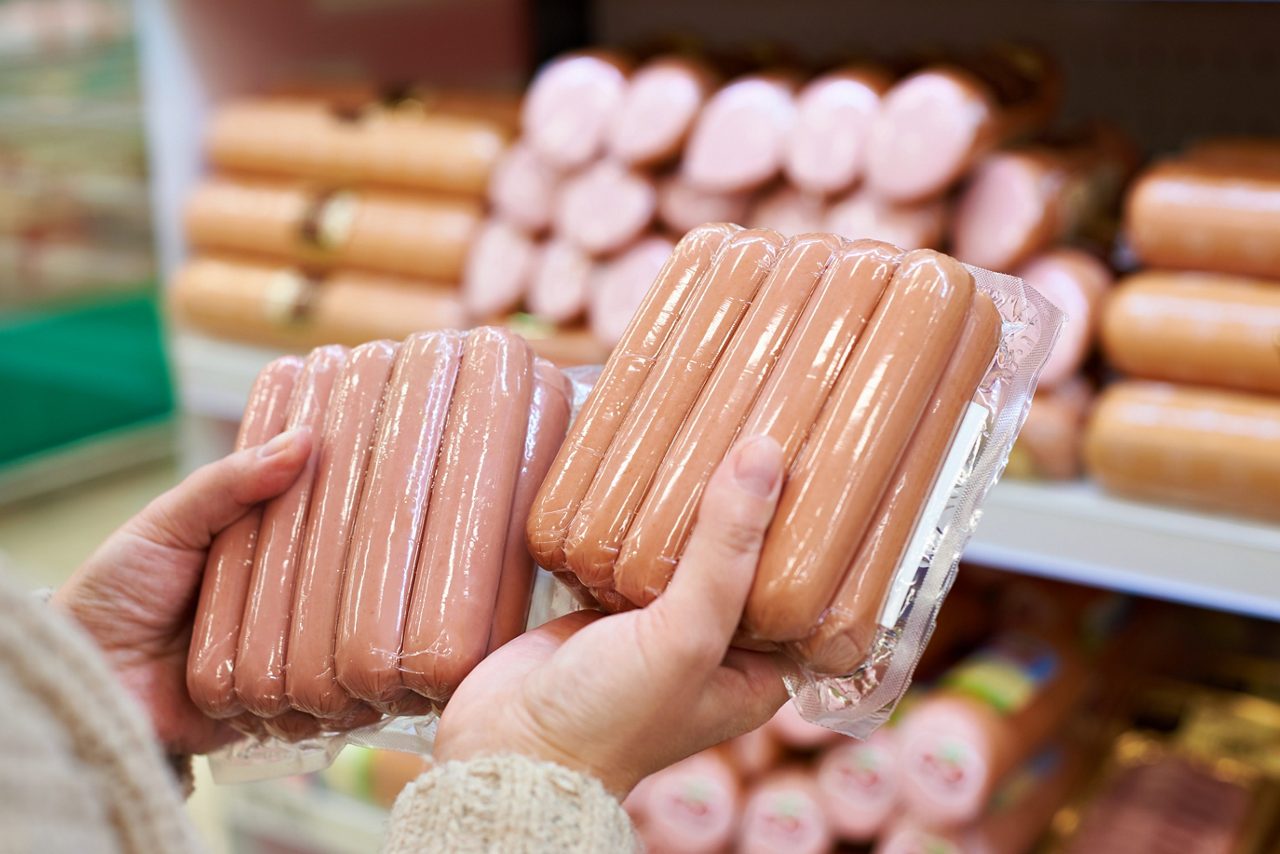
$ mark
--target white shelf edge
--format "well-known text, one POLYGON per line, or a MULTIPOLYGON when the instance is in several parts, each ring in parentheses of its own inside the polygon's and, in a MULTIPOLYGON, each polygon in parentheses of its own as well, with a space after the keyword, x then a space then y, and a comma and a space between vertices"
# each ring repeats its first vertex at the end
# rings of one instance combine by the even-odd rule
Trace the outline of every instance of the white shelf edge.
MULTIPOLYGON (((1154 506, 1110 497, 1088 483, 1046 484, 1004 481, 994 489, 983 508, 983 515, 965 558, 989 566, 1280 621, 1280 526, 1263 524, 1154 506)), ((253 379, 261 367, 284 351, 211 338, 176 329, 170 344, 184 408, 194 415, 229 421, 238 420, 253 379)))

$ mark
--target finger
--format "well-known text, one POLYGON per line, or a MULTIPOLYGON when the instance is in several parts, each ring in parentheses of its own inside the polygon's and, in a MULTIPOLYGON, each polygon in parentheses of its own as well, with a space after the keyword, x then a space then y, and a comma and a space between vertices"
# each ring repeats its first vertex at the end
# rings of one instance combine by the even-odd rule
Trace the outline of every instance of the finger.
POLYGON ((306 463, 312 446, 310 428, 300 428, 282 433, 261 446, 244 449, 198 469, 173 488, 150 503, 131 523, 140 534, 156 542, 174 548, 197 550, 207 548, 216 534, 238 519, 253 506, 282 492, 292 484, 306 463))
POLYGON ((651 627, 653 642, 669 648, 679 667, 700 663, 709 668, 720 661, 739 622, 753 579, 763 538, 775 510, 782 477, 782 452, 778 442, 767 436, 757 436, 742 441, 733 448, 710 479, 703 496, 696 523, 677 569, 665 592, 641 614, 651 627))
POLYGON ((704 721, 710 728, 723 727, 721 734, 725 739, 757 728, 774 715, 789 698, 780 670, 771 654, 735 649, 731 649, 726 656, 723 665, 713 672, 700 696, 694 713, 697 720, 704 721))

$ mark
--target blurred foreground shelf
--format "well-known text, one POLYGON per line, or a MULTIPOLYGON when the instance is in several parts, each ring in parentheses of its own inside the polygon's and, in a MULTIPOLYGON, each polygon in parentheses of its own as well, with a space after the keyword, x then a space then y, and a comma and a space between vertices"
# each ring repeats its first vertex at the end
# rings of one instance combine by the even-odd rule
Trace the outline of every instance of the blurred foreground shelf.
MULTIPOLYGON (((1280 526, 1177 510, 1113 498, 1087 483, 1043 484, 1004 481, 989 495, 978 530, 965 556, 984 565, 1280 621, 1280 526)), ((237 421, 257 370, 282 351, 228 342, 179 331, 170 344, 182 401, 188 413, 209 418, 237 421)))

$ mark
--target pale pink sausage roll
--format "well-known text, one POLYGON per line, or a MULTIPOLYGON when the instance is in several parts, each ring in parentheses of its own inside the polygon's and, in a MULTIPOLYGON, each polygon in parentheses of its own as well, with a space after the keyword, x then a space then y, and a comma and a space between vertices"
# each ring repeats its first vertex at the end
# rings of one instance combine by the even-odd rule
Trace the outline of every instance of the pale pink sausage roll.
POLYGON ((620 162, 638 167, 648 167, 667 162, 679 156, 689 131, 715 84, 715 75, 703 62, 679 56, 665 56, 647 62, 632 76, 608 130, 607 147, 609 154, 620 162))
POLYGON ((537 247, 532 238, 505 221, 494 218, 481 226, 469 251, 461 284, 462 296, 467 313, 474 319, 494 318, 516 310, 525 296, 537 257, 537 247))
POLYGON ((866 238, 885 241, 906 250, 940 247, 949 217, 945 200, 936 199, 914 204, 895 204, 878 198, 864 189, 859 189, 830 204, 825 222, 825 229, 850 239, 866 238))
MULTIPOLYGON (((233 669, 238 648, 245 603, 248 593, 262 512, 260 508, 254 508, 216 536, 209 550, 195 618, 187 672, 188 691, 195 705, 205 714, 217 718, 233 717, 244 710, 234 693, 233 669)), ((236 451, 262 444, 282 431, 286 422, 288 402, 303 367, 303 359, 286 355, 270 363, 259 375, 250 393, 235 444, 236 451)))
POLYGON ((418 555, 432 490, 438 452, 462 354, 463 334, 455 332, 419 333, 408 337, 401 347, 386 390, 365 485, 356 515, 346 566, 335 644, 335 668, 338 682, 353 695, 387 711, 410 696, 399 672, 400 647, 418 555))
POLYGON ((620 249, 640 236, 652 223, 657 207, 657 193, 651 178, 610 160, 604 160, 590 167, 566 181, 558 197, 554 217, 555 232, 592 255, 607 254, 620 249))
POLYGON ((522 108, 522 129, 526 140, 543 160, 561 169, 574 169, 585 165, 598 156, 603 149, 608 128, 626 92, 628 70, 624 61, 616 56, 600 52, 571 54, 555 59, 540 69, 529 86, 522 108))
POLYGON ((787 237, 826 230, 827 205, 824 199, 820 196, 800 190, 786 183, 781 183, 759 197, 747 217, 747 223, 752 227, 773 229, 787 237))
POLYGON ((877 837, 899 807, 900 770, 895 731, 886 725, 864 740, 842 739, 823 753, 816 768, 816 778, 820 799, 836 836, 843 840, 856 843, 866 843, 877 837))
POLYGON ((486 327, 473 330, 467 338, 443 437, 404 630, 400 669, 404 684, 422 696, 441 703, 447 700, 463 679, 485 655, 491 634, 505 545, 523 455, 533 386, 533 355, 521 337, 501 329, 486 327))
POLYGON ((837 193, 846 190, 861 178, 866 154, 867 138, 882 97, 892 82, 890 76, 882 70, 866 66, 855 66, 830 72, 808 83, 797 96, 797 117, 785 147, 783 170, 790 182, 805 192, 818 195, 837 193))
POLYGON ((781 169, 786 141, 796 118, 794 78, 787 75, 757 74, 739 78, 720 90, 708 101, 692 131, 682 163, 682 174, 695 186, 714 192, 736 192, 760 187, 775 177, 781 169))
POLYGON ((596 266, 590 256, 569 241, 557 237, 549 240, 541 247, 534 265, 526 301, 529 312, 541 319, 556 325, 565 325, 579 318, 586 310, 591 282, 596 266))
POLYGON ((360 705, 338 684, 334 670, 334 643, 346 562, 355 518, 373 448, 373 442, 385 389, 400 345, 389 341, 375 341, 355 348, 339 376, 327 412, 317 448, 317 471, 294 598, 294 614, 286 655, 285 680, 287 694, 293 708, 328 719, 352 711, 360 705))
POLYGON ((1110 269, 1094 256, 1077 249, 1061 248, 1034 258, 1018 272, 1019 276, 1067 315, 1067 320, 1040 374, 1039 387, 1051 388, 1065 381, 1078 372, 1091 351, 1096 340, 1103 300, 1113 281, 1110 269))
POLYGON ((793 768, 774 772, 757 783, 747 795, 739 830, 737 851, 743 854, 824 854, 832 849, 834 840, 830 825, 823 810, 817 786, 809 772, 793 768))
POLYGON ((680 236, 703 223, 725 222, 740 223, 745 221, 752 196, 751 192, 737 192, 723 193, 704 190, 690 183, 677 172, 659 180, 657 187, 657 215, 660 225, 680 236))
POLYGON ((495 166, 488 188, 488 197, 494 211, 502 219, 531 234, 541 233, 550 226, 557 194, 562 181, 562 174, 539 157, 528 144, 518 143, 509 148, 495 166))
MULTIPOLYGON (((236 694, 246 709, 259 716, 272 717, 288 709, 284 675, 285 655, 293 608, 294 587, 302 550, 302 542, 316 471, 317 454, 313 451, 307 463, 292 485, 264 507, 254 568, 245 610, 234 676, 236 694)), ((310 427, 314 436, 319 436, 335 380, 348 358, 347 348, 332 345, 318 348, 309 355, 291 397, 286 425, 287 429, 310 427)))
POLYGON ((705 750, 650 776, 643 793, 646 802, 641 809, 645 820, 640 835, 646 850, 656 854, 684 852, 713 852, 726 850, 733 839, 741 809, 741 787, 733 766, 714 750, 705 750))
POLYGON ((655 235, 643 239, 616 257, 599 265, 590 288, 588 307, 588 318, 591 331, 599 342, 610 348, 618 344, 649 289, 672 254, 675 244, 667 238, 655 235))

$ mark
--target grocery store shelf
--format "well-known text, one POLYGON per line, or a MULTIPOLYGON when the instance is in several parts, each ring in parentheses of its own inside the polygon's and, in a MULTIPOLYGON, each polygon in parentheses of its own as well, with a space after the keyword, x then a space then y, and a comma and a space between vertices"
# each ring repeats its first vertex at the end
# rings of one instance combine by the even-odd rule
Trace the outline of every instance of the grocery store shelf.
MULTIPOLYGON (((982 521, 965 557, 990 566, 1234 612, 1280 620, 1280 527, 1164 508, 1112 498, 1089 484, 1036 484, 1005 481, 995 489, 984 506, 982 521)), ((184 407, 193 414, 227 420, 237 420, 258 369, 282 351, 232 343, 180 331, 171 344, 184 407)))
POLYGON ((1109 497, 1090 484, 1035 484, 1005 481, 994 490, 984 506, 982 519, 965 558, 990 566, 1276 620, 1280 620, 1280 527, 1160 507, 1109 497))

